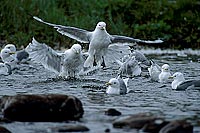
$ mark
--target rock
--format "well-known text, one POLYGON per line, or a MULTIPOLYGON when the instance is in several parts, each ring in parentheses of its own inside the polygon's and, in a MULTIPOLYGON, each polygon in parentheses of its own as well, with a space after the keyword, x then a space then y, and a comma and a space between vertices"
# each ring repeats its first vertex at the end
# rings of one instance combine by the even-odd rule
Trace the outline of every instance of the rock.
POLYGON ((161 129, 159 133, 193 133, 193 126, 189 123, 184 120, 175 120, 177 121, 173 121, 168 124, 161 129))
POLYGON ((82 116, 84 112, 81 101, 77 98, 73 96, 64 95, 60 94, 50 94, 46 95, 44 94, 41 94, 37 95, 23 95, 7 96, 3 96, 0 101, 0 106, 2 109, 4 118, 8 119, 12 121, 19 121, 36 122, 36 121, 40 122, 61 121, 73 120, 77 120, 82 117, 82 116))
POLYGON ((124 119, 120 120, 114 122, 113 125, 116 128, 123 128, 127 127, 130 128, 141 129, 146 132, 158 132, 162 127, 168 123, 169 122, 165 122, 164 119, 160 118, 158 118, 154 116, 149 113, 138 113, 140 114, 136 114, 124 119))
POLYGON ((11 133, 9 130, 2 126, 0 126, 0 133, 11 133))
POLYGON ((79 125, 64 125, 66 126, 55 127, 51 129, 51 132, 80 132, 89 131, 89 128, 85 127, 87 126, 79 125))
POLYGON ((109 109, 106 111, 105 112, 106 115, 113 116, 120 116, 121 114, 121 112, 120 112, 115 109, 111 109, 113 108, 109 109))

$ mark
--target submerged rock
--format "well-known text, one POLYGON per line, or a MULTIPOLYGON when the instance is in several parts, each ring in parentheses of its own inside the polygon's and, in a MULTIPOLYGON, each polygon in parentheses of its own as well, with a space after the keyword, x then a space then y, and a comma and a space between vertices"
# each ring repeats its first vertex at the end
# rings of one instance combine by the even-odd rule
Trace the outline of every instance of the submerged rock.
POLYGON ((0 126, 0 133, 11 133, 11 131, 9 131, 9 130, 2 126, 0 126))
POLYGON ((105 110, 105 115, 112 116, 120 116, 121 114, 122 113, 117 110, 112 108, 110 110, 109 108, 106 112, 105 110))
POLYGON ((158 118, 154 116, 149 113, 138 113, 140 114, 136 114, 124 119, 120 120, 114 122, 113 125, 116 128, 126 128, 124 127, 139 129, 143 129, 143 131, 148 132, 152 132, 150 131, 158 132, 165 124, 166 126, 166 122, 161 118, 158 118))
POLYGON ((84 112, 81 101, 77 98, 73 96, 64 95, 58 94, 50 94, 46 95, 44 94, 41 94, 37 95, 25 95, 7 96, 3 96, 0 101, 0 106, 3 111, 3 114, 4 118, 14 121, 62 121, 73 120, 77 120, 82 117, 82 116, 84 112))
POLYGON ((144 132, 161 133, 192 133, 193 131, 193 126, 189 123, 184 120, 177 120, 169 122, 170 121, 166 121, 162 118, 157 117, 152 115, 148 113, 138 113, 140 114, 136 114, 124 119, 119 120, 114 122, 113 125, 116 128, 132 128, 136 129, 141 130, 144 132))
POLYGON ((89 131, 89 128, 85 127, 87 126, 79 125, 64 125, 66 126, 55 127, 51 129, 51 132, 80 132, 89 131))
POLYGON ((189 123, 184 120, 175 120, 177 121, 173 121, 168 124, 161 129, 159 133, 193 133, 193 126, 189 123))

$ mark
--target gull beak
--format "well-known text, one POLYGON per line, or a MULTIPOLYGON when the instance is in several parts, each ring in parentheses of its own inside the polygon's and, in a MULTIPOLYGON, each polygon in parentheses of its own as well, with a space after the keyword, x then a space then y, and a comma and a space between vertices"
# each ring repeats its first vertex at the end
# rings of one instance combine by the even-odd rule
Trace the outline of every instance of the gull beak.
POLYGON ((112 85, 110 82, 107 82, 105 85, 107 86, 112 85))
POLYGON ((174 77, 175 76, 172 76, 168 77, 168 79, 173 79, 174 77))
POLYGON ((103 30, 107 29, 104 27, 99 28, 102 30, 103 30))
POLYGON ((10 56, 11 55, 15 54, 15 52, 9 52, 10 56))

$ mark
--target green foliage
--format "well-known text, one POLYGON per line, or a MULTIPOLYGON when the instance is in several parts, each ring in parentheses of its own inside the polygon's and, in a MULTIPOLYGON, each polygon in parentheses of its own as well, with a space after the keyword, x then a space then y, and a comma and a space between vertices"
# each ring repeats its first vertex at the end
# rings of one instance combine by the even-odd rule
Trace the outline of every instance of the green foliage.
POLYGON ((0 0, 0 40, 6 40, 7 42, 17 44, 18 47, 25 46, 35 37, 39 42, 44 42, 53 47, 55 46, 60 47, 68 47, 77 41, 71 39, 56 32, 56 30, 51 27, 40 23, 34 20, 31 15, 37 16, 49 22, 57 24, 73 26, 92 31, 98 21, 105 21, 107 24, 107 29, 110 34, 118 34, 148 40, 152 40, 160 38, 165 40, 165 44, 164 47, 183 48, 189 47, 194 48, 199 48, 200 40, 200 3, 196 0, 175 0, 177 1, 169 0, 149 1, 143 0, 139 1, 127 0, 126 1, 122 0, 69 0, 0 0))

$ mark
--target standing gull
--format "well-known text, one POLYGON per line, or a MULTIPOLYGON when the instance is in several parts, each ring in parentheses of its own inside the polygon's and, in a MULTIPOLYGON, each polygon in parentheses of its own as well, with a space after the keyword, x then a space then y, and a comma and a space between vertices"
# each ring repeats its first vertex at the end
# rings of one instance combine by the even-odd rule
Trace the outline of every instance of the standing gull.
POLYGON ((0 55, 3 62, 7 64, 11 67, 12 71, 15 67, 16 69, 17 63, 17 61, 15 57, 11 55, 15 54, 14 53, 10 51, 12 50, 3 48, 1 51, 1 55, 0 55))
POLYGON ((161 73, 159 75, 159 82, 161 83, 165 83, 169 82, 169 77, 171 76, 170 69, 169 70, 170 66, 168 64, 164 64, 161 68, 161 73))
POLYGON ((33 37, 32 43, 29 44, 26 49, 29 54, 30 58, 36 62, 40 63, 46 68, 54 72, 60 76, 67 78, 69 78, 67 77, 75 78, 83 68, 84 59, 83 58, 81 50, 82 49, 80 45, 78 44, 74 44, 71 48, 67 50, 63 53, 59 53, 54 50, 50 47, 43 43, 41 43, 37 42, 33 37))
POLYGON ((151 61, 151 65, 148 69, 150 77, 152 81, 157 81, 158 83, 159 79, 159 75, 161 72, 161 67, 156 63, 152 60, 151 61))
POLYGON ((75 28, 77 27, 64 26, 50 23, 46 22, 39 18, 34 16, 33 18, 38 21, 43 23, 54 27, 60 33, 78 41, 82 43, 89 43, 89 48, 88 53, 89 55, 86 60, 84 64, 84 67, 90 67, 94 66, 94 64, 99 66, 103 64, 103 65, 107 65, 107 62, 104 62, 105 56, 107 55, 108 57, 108 54, 106 54, 108 50, 109 45, 113 44, 114 43, 133 43, 137 42, 148 43, 160 43, 164 42, 162 40, 148 41, 137 39, 132 38, 130 37, 114 35, 110 35, 106 30, 106 23, 104 22, 99 22, 96 26, 95 30, 93 31, 88 31, 83 29, 75 28))
POLYGON ((109 94, 126 94, 128 91, 128 86, 127 88, 129 78, 123 79, 122 80, 119 76, 118 78, 111 78, 108 83, 105 84, 108 86, 106 90, 106 93, 109 94))
POLYGON ((5 63, 0 63, 0 75, 10 75, 12 73, 11 68, 11 66, 9 64, 5 63))
POLYGON ((181 72, 177 72, 173 74, 170 78, 173 78, 174 79, 171 85, 172 87, 172 89, 179 90, 194 89, 200 90, 200 80, 190 80, 186 81, 183 74, 181 72))
POLYGON ((19 51, 16 50, 16 46, 13 44, 8 44, 3 48, 6 49, 10 49, 11 52, 16 53, 12 56, 14 56, 19 64, 19 62, 24 62, 28 61, 29 57, 29 56, 28 52, 24 49, 19 51))

